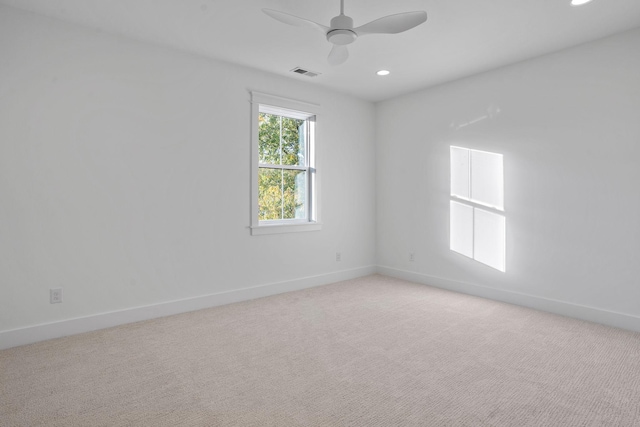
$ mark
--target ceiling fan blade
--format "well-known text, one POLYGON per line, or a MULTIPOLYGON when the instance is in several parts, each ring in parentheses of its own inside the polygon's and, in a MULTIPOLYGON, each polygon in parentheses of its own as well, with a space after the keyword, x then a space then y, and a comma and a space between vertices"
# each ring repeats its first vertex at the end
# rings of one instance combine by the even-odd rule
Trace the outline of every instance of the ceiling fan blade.
POLYGON ((289 25, 304 27, 308 27, 316 29, 321 31, 325 34, 329 31, 329 27, 325 26, 309 20, 292 15, 282 12, 271 9, 263 8, 262 11, 266 14, 274 19, 289 25))
POLYGON ((348 48, 344 45, 333 45, 333 47, 329 54, 328 59, 329 64, 333 66, 342 64, 348 59, 349 55, 348 48))
POLYGON ((358 36, 369 34, 394 34, 406 31, 423 23, 427 20, 427 13, 423 11, 416 11, 414 12, 407 12, 386 16, 370 22, 354 29, 358 36))

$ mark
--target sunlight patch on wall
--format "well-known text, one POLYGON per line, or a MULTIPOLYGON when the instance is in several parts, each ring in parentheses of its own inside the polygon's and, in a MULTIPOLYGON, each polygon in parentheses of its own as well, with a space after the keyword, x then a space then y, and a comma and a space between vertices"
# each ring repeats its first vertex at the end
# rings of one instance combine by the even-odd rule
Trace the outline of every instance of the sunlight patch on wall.
POLYGON ((501 154, 450 146, 451 172, 450 233, 450 249, 456 252, 501 271, 506 272, 506 219, 504 215, 504 185, 503 158, 501 154))

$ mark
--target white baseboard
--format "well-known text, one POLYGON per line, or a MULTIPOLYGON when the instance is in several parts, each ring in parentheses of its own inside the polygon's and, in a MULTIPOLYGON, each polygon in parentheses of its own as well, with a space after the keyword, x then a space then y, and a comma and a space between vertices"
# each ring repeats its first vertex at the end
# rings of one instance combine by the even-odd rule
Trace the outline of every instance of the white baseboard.
POLYGON ((632 315, 604 310, 556 300, 539 297, 527 294, 491 288, 466 282, 462 282, 384 266, 378 266, 376 271, 380 274, 435 287, 526 307, 574 318, 611 326, 636 332, 640 332, 640 317, 632 315))
POLYGON ((377 273, 374 265, 282 282, 268 284, 191 298, 93 315, 0 332, 0 349, 4 349, 70 335, 98 330, 124 324, 161 317, 263 297, 351 279, 377 273))
POLYGON ((0 332, 0 350, 60 337, 97 330, 134 322, 156 318, 268 296, 351 279, 377 273, 435 287, 522 306, 633 331, 640 332, 640 317, 628 314, 614 312, 526 294, 487 287, 466 282, 462 282, 384 266, 368 266, 359 268, 281 282, 268 284, 191 298, 71 319, 0 332))

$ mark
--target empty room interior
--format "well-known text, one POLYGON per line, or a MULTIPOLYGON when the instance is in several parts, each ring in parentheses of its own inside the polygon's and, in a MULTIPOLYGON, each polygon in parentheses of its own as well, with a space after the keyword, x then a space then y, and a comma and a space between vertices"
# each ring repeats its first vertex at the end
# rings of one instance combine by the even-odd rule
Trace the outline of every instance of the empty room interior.
POLYGON ((430 0, 185 0, 0 0, 0 426, 640 426, 640 2, 636 0, 460 1, 430 0))

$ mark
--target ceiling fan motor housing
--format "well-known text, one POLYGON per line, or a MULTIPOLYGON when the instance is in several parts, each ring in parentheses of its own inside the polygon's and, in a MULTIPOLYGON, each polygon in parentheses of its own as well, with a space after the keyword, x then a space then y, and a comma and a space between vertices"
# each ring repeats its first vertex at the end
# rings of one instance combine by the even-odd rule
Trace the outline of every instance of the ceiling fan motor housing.
POLYGON ((354 42, 358 35, 352 30, 353 26, 353 19, 345 15, 342 14, 332 18, 330 25, 331 29, 327 32, 326 37, 329 42, 338 45, 347 45, 354 42))

